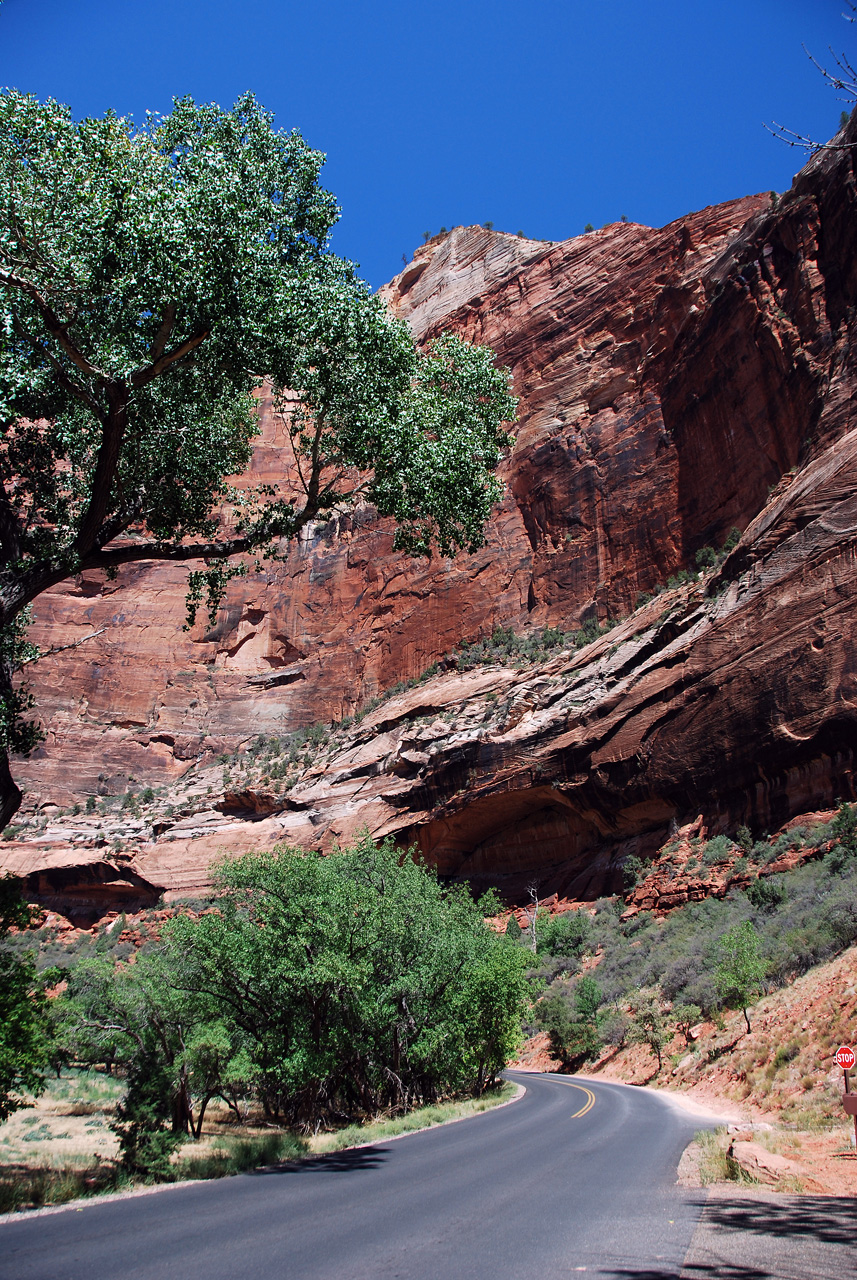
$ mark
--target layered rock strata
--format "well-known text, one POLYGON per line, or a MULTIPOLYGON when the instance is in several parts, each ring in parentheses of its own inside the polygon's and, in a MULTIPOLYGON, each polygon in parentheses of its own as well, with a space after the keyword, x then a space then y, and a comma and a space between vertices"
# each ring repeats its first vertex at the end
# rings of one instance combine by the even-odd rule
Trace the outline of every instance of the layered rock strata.
MULTIPOLYGON (((493 346, 512 370, 521 402, 516 444, 504 468, 507 491, 482 552, 453 561, 418 563, 393 555, 391 529, 365 509, 314 530, 266 577, 235 584, 214 629, 182 636, 182 577, 167 566, 136 566, 117 584, 81 581, 38 601, 39 637, 54 642, 100 631, 93 641, 41 664, 36 691, 50 734, 38 758, 18 768, 36 804, 185 776, 186 791, 205 778, 186 836, 171 826, 133 842, 133 871, 155 890, 199 887, 212 853, 281 838, 326 846, 362 828, 417 843, 445 874, 518 888, 530 876, 563 893, 588 896, 613 885, 625 855, 654 850, 670 828, 702 812, 712 833, 743 821, 760 830, 853 793, 857 687, 854 647, 857 433, 854 413, 857 222, 851 148, 816 156, 778 203, 759 195, 693 214, 659 231, 623 223, 553 246, 465 227, 426 247, 386 290, 387 301, 425 341, 446 326, 493 346), (665 593, 592 646, 528 670, 499 669, 441 676, 373 711, 283 798, 224 800, 208 762, 256 733, 275 734, 351 711, 360 701, 501 623, 521 628, 629 615, 638 594, 690 564, 699 547, 720 545, 734 525, 744 534, 723 565, 703 581, 665 593)), ((86 836, 10 846, 3 862, 24 873, 110 862, 86 836)), ((266 402, 253 480, 278 473, 284 444, 266 402)))

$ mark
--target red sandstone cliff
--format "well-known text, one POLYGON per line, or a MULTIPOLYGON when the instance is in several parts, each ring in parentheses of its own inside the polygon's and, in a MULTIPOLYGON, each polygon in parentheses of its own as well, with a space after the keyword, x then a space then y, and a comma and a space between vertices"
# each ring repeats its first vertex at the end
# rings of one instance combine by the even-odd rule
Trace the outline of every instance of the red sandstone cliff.
MULTIPOLYGON (((94 578, 38 600, 35 639, 68 640, 107 627, 92 642, 40 664, 35 688, 50 734, 36 758, 17 767, 35 805, 185 774, 218 790, 207 752, 335 716, 499 624, 523 627, 629 615, 639 593, 690 563, 701 545, 720 545, 733 525, 745 533, 716 580, 659 599, 589 651, 556 659, 541 671, 448 675, 407 696, 400 715, 378 711, 291 792, 287 808, 273 796, 261 821, 187 813, 194 832, 178 840, 140 830, 133 865, 144 880, 168 887, 202 884, 212 851, 280 836, 326 844, 363 826, 415 839, 447 872, 491 880, 539 867, 564 889, 604 885, 627 850, 654 848, 668 824, 705 810, 709 827, 745 820, 765 826, 852 792, 857 676, 853 640, 857 465, 854 334, 857 281, 854 151, 824 153, 808 165, 775 209, 769 196, 754 196, 693 214, 659 231, 623 223, 553 246, 468 227, 427 245, 384 293, 421 339, 448 327, 493 346, 513 372, 521 404, 516 446, 503 468, 507 491, 482 552, 453 561, 415 562, 393 555, 391 531, 366 509, 317 528, 265 577, 235 583, 213 631, 182 635, 182 577, 170 566, 136 566, 110 585, 94 578), (483 700, 491 694, 518 711, 504 719, 483 700), (413 715, 426 714, 434 728, 411 732, 413 715)), ((11 848, 4 861, 18 869, 105 863, 91 841, 11 848)), ((278 470, 282 440, 267 402, 253 479, 278 470)))

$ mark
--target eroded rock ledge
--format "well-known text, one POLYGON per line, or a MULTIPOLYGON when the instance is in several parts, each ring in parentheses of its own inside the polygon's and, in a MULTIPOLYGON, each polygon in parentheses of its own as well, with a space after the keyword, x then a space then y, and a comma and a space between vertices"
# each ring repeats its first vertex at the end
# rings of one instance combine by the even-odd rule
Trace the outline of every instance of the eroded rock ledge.
MULTIPOLYGON (((416 844, 447 875, 500 885, 512 899, 535 872, 547 891, 587 897, 616 886, 622 860, 654 850, 670 830, 702 813, 711 834, 744 823, 760 831, 854 793, 857 681, 854 646, 857 515, 857 205, 853 167, 856 148, 816 156, 775 208, 765 195, 697 212, 661 230, 621 224, 553 246, 465 227, 425 249, 387 289, 388 300, 423 339, 447 326, 494 347, 513 370, 522 408, 516 446, 505 467, 507 490, 484 551, 460 560, 417 564, 393 555, 390 529, 367 509, 314 531, 267 577, 235 586, 213 631, 181 636, 181 576, 168 566, 134 566, 121 584, 76 583, 37 602, 42 640, 108 627, 94 642, 44 663, 36 691, 50 734, 41 754, 17 768, 29 789, 29 814, 149 782, 171 787, 173 814, 156 811, 115 830, 91 817, 66 818, 2 847, 3 866, 36 878, 61 869, 81 891, 93 861, 139 877, 128 888, 188 892, 205 885, 212 855, 282 840, 328 847, 363 828, 416 844), (495 668, 441 675, 386 703, 331 743, 285 795, 263 786, 224 786, 216 760, 259 733, 276 734, 353 711, 365 699, 496 626, 570 625, 607 616, 626 619, 595 644, 529 669, 495 668), (732 525, 744 534, 720 569, 631 613, 638 594, 692 563, 700 546, 720 546, 732 525)), ((273 478, 282 459, 276 420, 266 402, 252 481, 273 478)))

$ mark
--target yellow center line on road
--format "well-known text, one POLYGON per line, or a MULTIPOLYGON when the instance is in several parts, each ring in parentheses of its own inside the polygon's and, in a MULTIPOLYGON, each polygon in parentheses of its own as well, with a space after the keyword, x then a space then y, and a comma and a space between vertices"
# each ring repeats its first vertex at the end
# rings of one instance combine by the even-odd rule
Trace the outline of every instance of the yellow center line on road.
POLYGON ((583 1086, 567 1081, 560 1081, 569 1087, 577 1089, 586 1095, 587 1100, 579 1110, 572 1114, 570 1118, 578 1118, 588 1113, 595 1103, 595 1096, 593 1092, 583 1086))

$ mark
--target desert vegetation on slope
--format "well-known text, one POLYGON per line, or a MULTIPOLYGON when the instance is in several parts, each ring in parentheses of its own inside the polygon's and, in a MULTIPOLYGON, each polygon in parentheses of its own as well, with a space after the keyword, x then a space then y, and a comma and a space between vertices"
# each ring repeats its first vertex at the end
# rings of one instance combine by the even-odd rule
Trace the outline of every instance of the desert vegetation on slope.
MULTIPOLYGON (((541 979, 544 989, 535 1009, 535 1026, 549 1033, 554 1054, 568 1066, 597 1059, 605 1047, 645 1042, 661 1067, 666 1048, 681 1032, 688 1044, 690 1028, 705 1019, 721 1021, 726 1008, 743 1010, 747 1033, 751 1030, 748 1011, 762 995, 787 985, 814 966, 833 958, 857 940, 857 807, 843 804, 830 822, 792 827, 774 840, 753 842, 747 831, 739 834, 744 846, 723 836, 696 842, 693 861, 701 867, 727 863, 730 869, 718 893, 659 914, 629 906, 621 897, 600 899, 591 912, 585 909, 544 917, 522 932, 516 915, 506 928, 529 950, 535 933, 534 976, 541 979), (799 865, 778 872, 777 864, 790 852, 799 865)), ((652 870, 641 865, 630 868, 629 897, 652 870)), ((689 874, 685 863, 675 868, 677 878, 689 874)))

